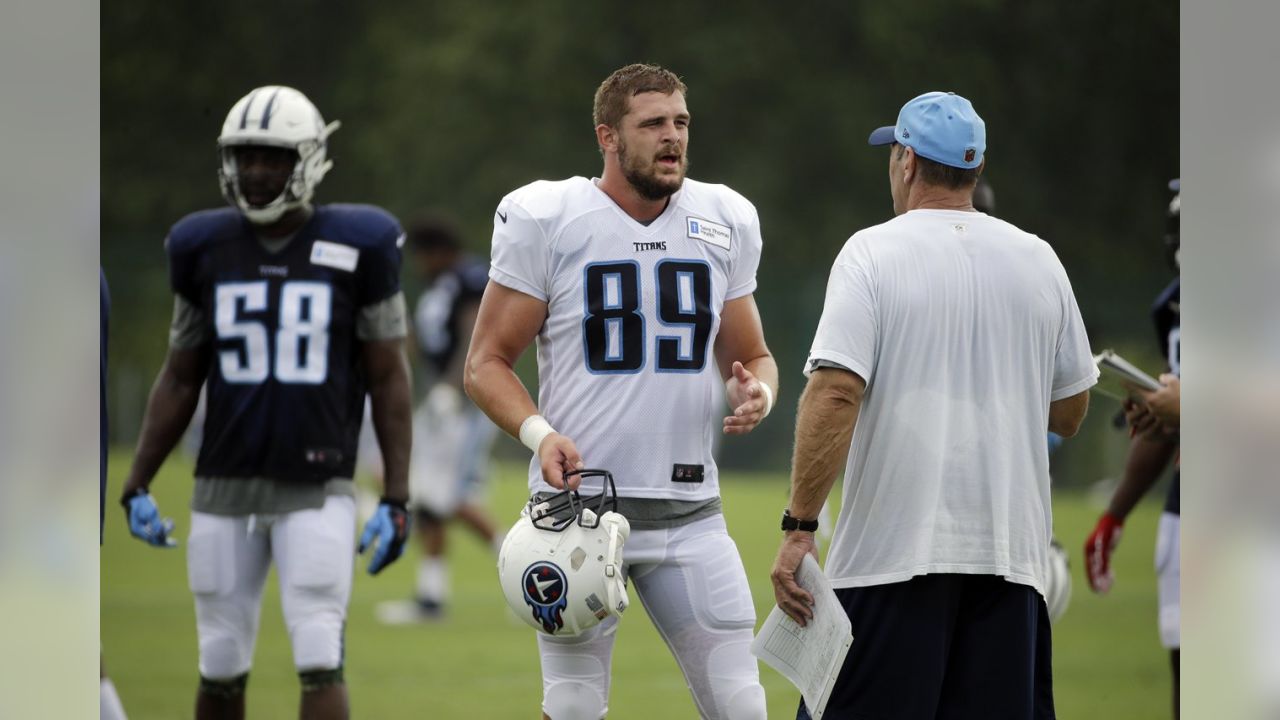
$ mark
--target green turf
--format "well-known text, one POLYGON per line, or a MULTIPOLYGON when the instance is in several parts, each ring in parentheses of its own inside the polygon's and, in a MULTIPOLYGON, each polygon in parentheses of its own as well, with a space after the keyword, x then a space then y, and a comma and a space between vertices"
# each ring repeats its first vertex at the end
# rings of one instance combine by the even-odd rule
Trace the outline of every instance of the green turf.
MULTIPOLYGON (((354 586, 346 636, 347 674, 354 718, 537 718, 540 678, 533 631, 509 616, 497 586, 494 560, 480 543, 460 532, 452 536, 453 600, 447 621, 428 625, 390 628, 374 621, 374 605, 383 600, 408 597, 413 581, 414 552, 375 579, 360 567, 354 586)), ((1143 504, 1126 525, 1124 544, 1116 559, 1119 581, 1108 598, 1095 598, 1082 586, 1078 549, 1098 513, 1079 494, 1055 498, 1056 532, 1072 552, 1075 592, 1069 611, 1054 631, 1054 669, 1058 715, 1064 718, 1168 718, 1169 675, 1166 654, 1158 647, 1152 550, 1159 505, 1143 504)), ((102 562, 102 637, 105 662, 132 719, 191 717, 196 679, 196 644, 192 599, 186 588, 185 550, 155 550, 129 538, 120 511, 109 512, 102 562)), ((693 718, 697 716, 676 665, 635 599, 621 624, 615 656, 610 718, 693 718)), ((768 574, 779 539, 776 524, 786 498, 784 476, 730 474, 722 480, 727 520, 747 568, 761 620, 773 604, 768 574)), ((296 717, 297 687, 273 576, 269 579, 248 699, 250 718, 296 717)), ((152 489, 163 511, 177 519, 180 540, 189 528, 190 465, 174 460, 168 464, 152 489)), ((490 498, 500 517, 513 520, 525 496, 523 467, 500 466, 490 498)), ((771 718, 793 718, 799 693, 771 669, 761 666, 771 718)), ((116 497, 129 460, 126 453, 112 455, 110 497, 116 497)))

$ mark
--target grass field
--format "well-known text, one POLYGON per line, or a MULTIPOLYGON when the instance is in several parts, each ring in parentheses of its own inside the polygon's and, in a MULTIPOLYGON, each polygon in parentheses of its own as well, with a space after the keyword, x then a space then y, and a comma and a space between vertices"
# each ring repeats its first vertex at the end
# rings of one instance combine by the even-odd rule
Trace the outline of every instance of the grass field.
MULTIPOLYGON (((376 579, 366 575, 362 558, 353 591, 346 636, 346 671, 355 718, 538 718, 540 679, 533 631, 509 616, 497 584, 494 560, 480 543, 460 532, 452 536, 453 602, 447 621, 408 627, 384 627, 373 620, 376 603, 409 596, 417 553, 412 551, 376 579)), ((1075 590, 1071 607, 1054 631, 1054 669, 1058 717, 1139 720, 1168 717, 1169 676, 1166 653, 1159 647, 1155 625, 1156 601, 1152 554, 1159 505, 1145 503, 1130 518, 1116 563, 1119 582, 1107 598, 1093 597, 1083 585, 1078 550, 1098 513, 1079 494, 1055 497, 1056 533, 1072 553, 1075 590)), ((190 717, 197 677, 193 602, 186 587, 185 551, 152 549, 128 537, 121 512, 109 506, 102 558, 102 639, 105 662, 132 719, 190 717)), ((614 660, 610 718, 693 718, 697 716, 676 665, 635 599, 621 625, 614 660)), ((780 536, 775 527, 786 497, 784 476, 730 474, 722 480, 726 517, 745 562, 761 621, 773 604, 768 575, 780 536)), ((268 582, 248 699, 250 718, 295 718, 298 692, 273 573, 268 582)), ((190 466, 176 459, 168 463, 152 489, 163 511, 176 519, 180 541, 189 529, 190 466)), ((490 500, 500 518, 513 519, 525 498, 524 468, 500 465, 490 500)), ((799 693, 768 667, 760 667, 772 718, 793 718, 799 693)), ((110 498, 116 497, 130 458, 125 453, 112 455, 110 498)))

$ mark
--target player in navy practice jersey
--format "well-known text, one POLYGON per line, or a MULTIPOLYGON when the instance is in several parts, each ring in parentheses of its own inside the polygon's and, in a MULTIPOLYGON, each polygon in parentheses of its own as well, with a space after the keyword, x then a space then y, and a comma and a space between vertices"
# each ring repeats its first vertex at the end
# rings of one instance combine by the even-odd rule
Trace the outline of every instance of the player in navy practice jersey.
MULTIPOLYGON (((1180 375, 1180 278, 1176 277, 1157 299, 1151 311, 1162 354, 1167 358, 1169 373, 1159 379, 1165 387, 1153 393, 1135 393, 1143 402, 1126 401, 1126 416, 1134 432, 1121 482, 1085 544, 1087 578, 1092 589, 1099 593, 1106 593, 1114 581, 1109 561, 1120 540, 1122 527, 1127 515, 1159 478, 1171 460, 1176 461, 1180 441, 1177 414, 1179 409, 1180 375), (1170 406, 1174 412, 1172 417, 1159 411, 1170 406)), ((1173 681, 1173 716, 1179 716, 1180 642, 1180 471, 1176 466, 1159 525, 1155 558, 1158 580, 1159 614, 1158 621, 1161 643, 1169 649, 1173 681)), ((1168 210, 1168 227, 1165 237, 1167 258, 1175 272, 1180 271, 1180 205, 1179 182, 1175 179, 1169 186, 1175 193, 1168 210)))
POLYGON ((189 584, 196 602, 200 677, 196 718, 238 718, 244 715, 244 693, 256 638, 261 597, 269 565, 274 561, 280 578, 282 608, 302 686, 301 715, 307 718, 345 718, 348 714, 343 671, 343 633, 354 559, 355 508, 352 479, 364 400, 368 394, 385 468, 385 495, 360 539, 360 552, 377 545, 368 569, 375 574, 400 555, 407 533, 407 470, 411 440, 410 379, 402 342, 406 334, 404 299, 399 286, 401 230, 394 216, 367 205, 311 205, 313 191, 333 163, 326 158, 326 140, 338 123, 326 125, 309 99, 293 88, 271 86, 254 89, 231 108, 219 138, 222 191, 232 207, 196 212, 174 224, 165 243, 175 303, 167 360, 151 392, 134 461, 122 497, 132 535, 156 546, 174 546, 172 520, 162 519, 146 488, 190 421, 203 385, 208 393, 205 427, 197 465, 187 552, 189 584))
POLYGON ((497 551, 502 539, 481 501, 488 470, 488 454, 498 428, 463 394, 463 367, 478 309, 488 279, 489 263, 463 251, 460 234, 452 221, 442 215, 424 214, 408 227, 407 240, 412 270, 429 284, 417 301, 413 320, 414 336, 430 385, 414 417, 415 450, 410 469, 410 505, 423 548, 412 601, 387 601, 376 607, 380 621, 395 624, 440 618, 448 598, 449 582, 446 558, 446 523, 456 517, 497 551))

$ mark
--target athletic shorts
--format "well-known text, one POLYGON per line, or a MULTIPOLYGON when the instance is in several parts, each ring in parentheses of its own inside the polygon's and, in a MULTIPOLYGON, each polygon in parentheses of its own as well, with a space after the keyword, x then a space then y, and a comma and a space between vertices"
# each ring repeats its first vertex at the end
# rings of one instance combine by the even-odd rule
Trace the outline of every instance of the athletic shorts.
MULTIPOLYGON (((854 639, 827 704, 824 717, 842 720, 1040 720, 1055 718, 1052 687, 1050 622, 1045 601, 1035 589, 990 575, 930 574, 899 583, 836 590, 836 595, 850 618, 854 639)), ((797 720, 811 720, 802 699, 797 720)))

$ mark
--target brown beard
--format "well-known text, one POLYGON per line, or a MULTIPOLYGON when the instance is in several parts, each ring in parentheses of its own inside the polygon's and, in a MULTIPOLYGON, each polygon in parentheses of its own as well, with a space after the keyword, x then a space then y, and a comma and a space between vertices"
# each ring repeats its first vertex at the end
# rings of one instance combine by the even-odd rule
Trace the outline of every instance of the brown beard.
MULTIPOLYGON (((680 190, 689 165, 688 153, 680 153, 680 176, 673 180, 659 178, 654 165, 657 160, 651 160, 646 164, 642 163, 638 157, 634 157, 629 154, 625 142, 620 140, 618 150, 619 163, 624 177, 641 196, 652 201, 665 199, 680 190)), ((658 154, 666 154, 661 149, 658 154)))

